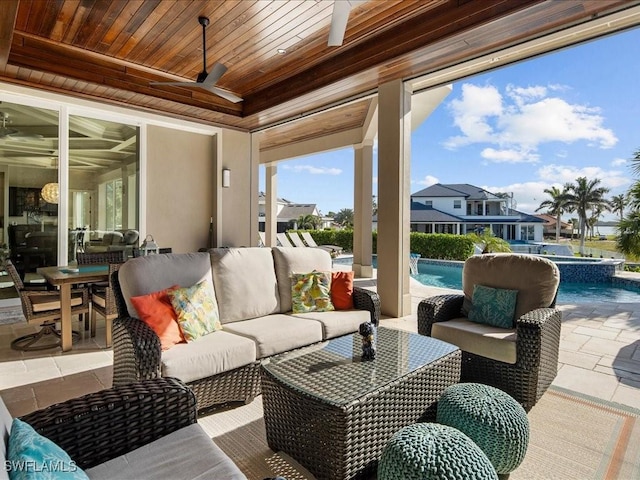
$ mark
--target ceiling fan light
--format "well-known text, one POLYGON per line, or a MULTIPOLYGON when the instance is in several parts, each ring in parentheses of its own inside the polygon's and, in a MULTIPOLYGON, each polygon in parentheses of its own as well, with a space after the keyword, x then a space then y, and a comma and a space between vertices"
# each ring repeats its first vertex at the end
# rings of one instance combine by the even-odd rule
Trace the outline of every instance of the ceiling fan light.
POLYGON ((56 204, 59 202, 59 183, 48 183, 43 186, 41 192, 41 196, 47 203, 56 204))

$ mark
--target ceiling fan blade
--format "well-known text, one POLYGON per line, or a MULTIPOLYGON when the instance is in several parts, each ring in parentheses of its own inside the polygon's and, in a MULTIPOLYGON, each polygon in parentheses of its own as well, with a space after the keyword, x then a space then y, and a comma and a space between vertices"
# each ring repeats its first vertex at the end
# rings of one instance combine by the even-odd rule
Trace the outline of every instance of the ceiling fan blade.
POLYGON ((236 103, 242 102, 243 100, 242 98, 226 90, 213 86, 206 87, 202 86, 209 91, 231 102, 236 103))
POLYGON ((351 8, 351 5, 349 1, 334 0, 334 4, 328 42, 328 46, 341 46, 343 42, 351 8))
POLYGON ((213 67, 211 71, 202 83, 208 85, 213 85, 217 83, 217 82, 227 70, 226 66, 218 62, 216 62, 213 67))

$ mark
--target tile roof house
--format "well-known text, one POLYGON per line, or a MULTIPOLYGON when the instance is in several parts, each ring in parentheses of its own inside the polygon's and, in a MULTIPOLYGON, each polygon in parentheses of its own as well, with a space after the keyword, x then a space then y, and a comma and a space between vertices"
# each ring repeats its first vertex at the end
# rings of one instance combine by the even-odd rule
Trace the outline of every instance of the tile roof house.
POLYGON ((511 208, 512 198, 499 196, 474 185, 466 184, 441 184, 437 183, 411 195, 411 212, 410 216, 411 232, 463 234, 491 229, 495 235, 508 241, 542 241, 544 220, 536 216, 524 213, 511 208))
MULTIPOLYGON (((322 222, 319 228, 327 228, 331 226, 333 219, 331 218, 322 216, 318 209, 316 204, 298 204, 283 198, 277 198, 277 232, 283 232, 292 227, 291 221, 295 223, 295 221, 302 216, 309 215, 318 216, 322 222)), ((258 198, 259 210, 259 231, 265 231, 266 208, 266 197, 264 192, 259 192, 258 198)))

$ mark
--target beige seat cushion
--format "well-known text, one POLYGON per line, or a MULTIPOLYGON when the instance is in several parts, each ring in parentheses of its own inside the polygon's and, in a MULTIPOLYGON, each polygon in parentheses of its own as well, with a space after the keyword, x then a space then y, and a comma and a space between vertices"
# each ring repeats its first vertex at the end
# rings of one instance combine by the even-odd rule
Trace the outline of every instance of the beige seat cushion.
POLYGON ((315 320, 321 323, 323 328, 323 339, 328 339, 357 332, 361 323, 370 321, 370 315, 369 311, 363 310, 342 310, 338 311, 316 312, 310 312, 290 315, 295 317, 315 320))
POLYGON ((125 454, 86 470, 87 475, 92 479, 104 480, 117 478, 122 480, 191 479, 209 479, 246 480, 246 477, 238 468, 207 435, 199 424, 192 424, 169 434, 157 440, 125 454))
POLYGON ((254 341, 257 349, 257 358, 264 358, 276 354, 322 341, 323 337, 323 328, 321 322, 280 314, 275 314, 264 317, 227 324, 224 327, 225 331, 241 335, 254 341))
POLYGON ((456 345, 464 351, 510 364, 515 364, 517 360, 516 347, 516 341, 517 337, 515 329, 504 329, 472 322, 464 318, 459 318, 448 321, 433 323, 431 337, 456 345))
POLYGON ((517 319, 526 313, 538 308, 545 308, 550 306, 556 295, 560 278, 559 270, 556 264, 549 260, 538 256, 522 254, 500 253, 477 255, 468 258, 465 262, 463 270, 463 289, 465 296, 465 305, 469 305, 473 295, 473 289, 476 284, 495 288, 517 290, 518 292, 514 317, 517 319))
POLYGON ((292 273, 309 273, 314 270, 321 271, 331 271, 332 267, 332 262, 330 254, 325 250, 314 248, 297 248, 273 247, 272 250, 280 298, 280 312, 284 313, 292 311, 291 284, 290 277, 292 273))
POLYGON ((105 308, 106 303, 106 299, 104 295, 105 294, 101 295, 99 293, 96 293, 92 294, 91 300, 94 305, 97 305, 103 308, 105 308))
POLYGON ((249 364, 256 361, 256 350, 254 342, 249 339, 222 330, 205 335, 192 342, 178 344, 162 352, 161 363, 162 376, 179 378, 184 382, 190 382, 235 369, 249 364))
MULTIPOLYGON (((52 310, 60 309, 60 297, 57 293, 52 295, 42 295, 34 296, 36 295, 30 297, 34 313, 37 313, 52 310)), ((82 295, 72 295, 71 302, 72 307, 78 306, 82 304, 82 295)))
POLYGON ((218 248, 209 250, 214 283, 220 314, 220 319, 223 324, 259 317, 279 312, 280 302, 272 255, 268 247, 255 248, 218 248))

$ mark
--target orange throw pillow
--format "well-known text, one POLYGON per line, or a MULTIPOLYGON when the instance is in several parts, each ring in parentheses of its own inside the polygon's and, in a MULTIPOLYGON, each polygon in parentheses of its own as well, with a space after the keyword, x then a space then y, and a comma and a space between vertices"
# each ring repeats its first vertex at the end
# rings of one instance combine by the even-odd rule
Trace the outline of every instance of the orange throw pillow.
POLYGON ((168 292, 179 287, 177 285, 167 289, 141 296, 131 297, 131 301, 138 313, 139 318, 149 326, 158 336, 160 340, 162 350, 166 350, 179 343, 187 343, 177 321, 177 315, 171 303, 168 292))
POLYGON ((353 299, 353 289, 354 271, 340 271, 338 272, 332 272, 332 279, 330 291, 331 293, 331 300, 336 310, 348 310, 354 308, 353 299))

